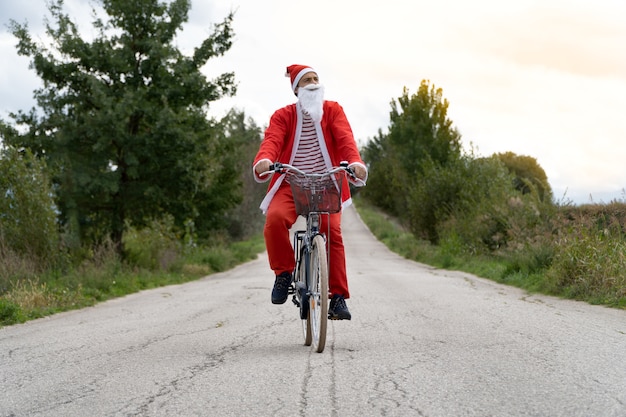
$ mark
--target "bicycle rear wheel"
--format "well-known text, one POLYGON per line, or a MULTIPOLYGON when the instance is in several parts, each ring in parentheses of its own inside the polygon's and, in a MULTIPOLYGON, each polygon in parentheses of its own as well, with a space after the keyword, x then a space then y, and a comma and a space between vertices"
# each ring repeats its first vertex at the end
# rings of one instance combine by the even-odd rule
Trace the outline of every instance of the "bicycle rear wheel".
POLYGON ((324 350, 326 338, 328 314, 328 267, 325 241, 322 235, 318 235, 313 238, 311 256, 309 282, 309 317, 308 322, 312 335, 312 340, 315 350, 320 353, 324 350))

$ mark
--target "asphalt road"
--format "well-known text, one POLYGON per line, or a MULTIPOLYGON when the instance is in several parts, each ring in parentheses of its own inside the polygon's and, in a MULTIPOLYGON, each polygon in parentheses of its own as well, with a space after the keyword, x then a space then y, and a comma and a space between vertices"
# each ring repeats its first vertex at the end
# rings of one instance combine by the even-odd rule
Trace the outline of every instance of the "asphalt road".
POLYGON ((343 217, 352 298, 348 301, 353 321, 330 322, 326 350, 320 354, 303 345, 301 326, 295 306, 270 304, 272 278, 265 256, 234 269, 191 283, 147 291, 81 310, 0 329, 0 416, 500 416, 626 416, 626 312, 531 294, 462 273, 439 270, 399 258, 376 241, 350 208, 343 217))

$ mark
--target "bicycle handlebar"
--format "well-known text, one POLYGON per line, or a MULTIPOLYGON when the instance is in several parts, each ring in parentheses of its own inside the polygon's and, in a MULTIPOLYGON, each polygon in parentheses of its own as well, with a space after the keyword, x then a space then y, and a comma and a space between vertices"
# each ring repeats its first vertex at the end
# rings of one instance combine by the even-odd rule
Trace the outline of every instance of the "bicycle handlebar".
POLYGON ((307 173, 289 164, 277 162, 271 164, 269 170, 258 175, 263 176, 275 173, 284 174, 291 172, 295 172, 296 174, 311 178, 320 178, 329 176, 340 171, 345 171, 352 180, 360 184, 365 185, 366 182, 356 176, 353 169, 349 167, 348 162, 342 161, 338 167, 333 167, 330 171, 323 173, 307 173))

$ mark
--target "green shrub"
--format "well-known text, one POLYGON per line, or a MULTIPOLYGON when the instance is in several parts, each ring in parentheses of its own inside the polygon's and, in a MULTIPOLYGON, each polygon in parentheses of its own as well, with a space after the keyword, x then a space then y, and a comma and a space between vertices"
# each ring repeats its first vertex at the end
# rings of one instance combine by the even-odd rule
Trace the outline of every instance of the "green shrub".
POLYGON ((609 229, 595 230, 595 228, 577 227, 571 229, 556 242, 556 255, 551 268, 548 272, 549 285, 551 290, 557 293, 564 293, 568 296, 575 298, 589 298, 615 304, 626 298, 626 242, 621 234, 609 229))
POLYGON ((409 218, 411 231, 417 236, 438 244, 443 237, 452 236, 471 253, 478 253, 497 248, 506 243, 507 218, 508 202, 512 196, 518 195, 512 186, 512 177, 500 161, 494 158, 475 158, 470 154, 442 166, 432 163, 424 164, 424 175, 409 191, 409 218))
POLYGON ((158 221, 152 221, 148 226, 141 229, 133 228, 129 228, 124 237, 125 257, 126 262, 137 267, 153 270, 167 270, 177 263, 179 259, 181 251, 181 245, 179 240, 174 231, 174 221, 171 216, 167 216, 158 221))
POLYGON ((10 301, 0 298, 0 326, 9 325, 17 323, 21 321, 21 311, 20 306, 10 301))

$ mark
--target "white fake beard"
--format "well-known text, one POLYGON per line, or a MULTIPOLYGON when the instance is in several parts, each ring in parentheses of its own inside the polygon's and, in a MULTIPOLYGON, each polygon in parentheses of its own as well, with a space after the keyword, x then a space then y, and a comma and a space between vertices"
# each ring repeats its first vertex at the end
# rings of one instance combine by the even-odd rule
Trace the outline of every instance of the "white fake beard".
POLYGON ((315 122, 321 122, 323 114, 324 92, 324 87, 319 84, 310 84, 298 89, 298 100, 304 112, 310 116, 315 122))

